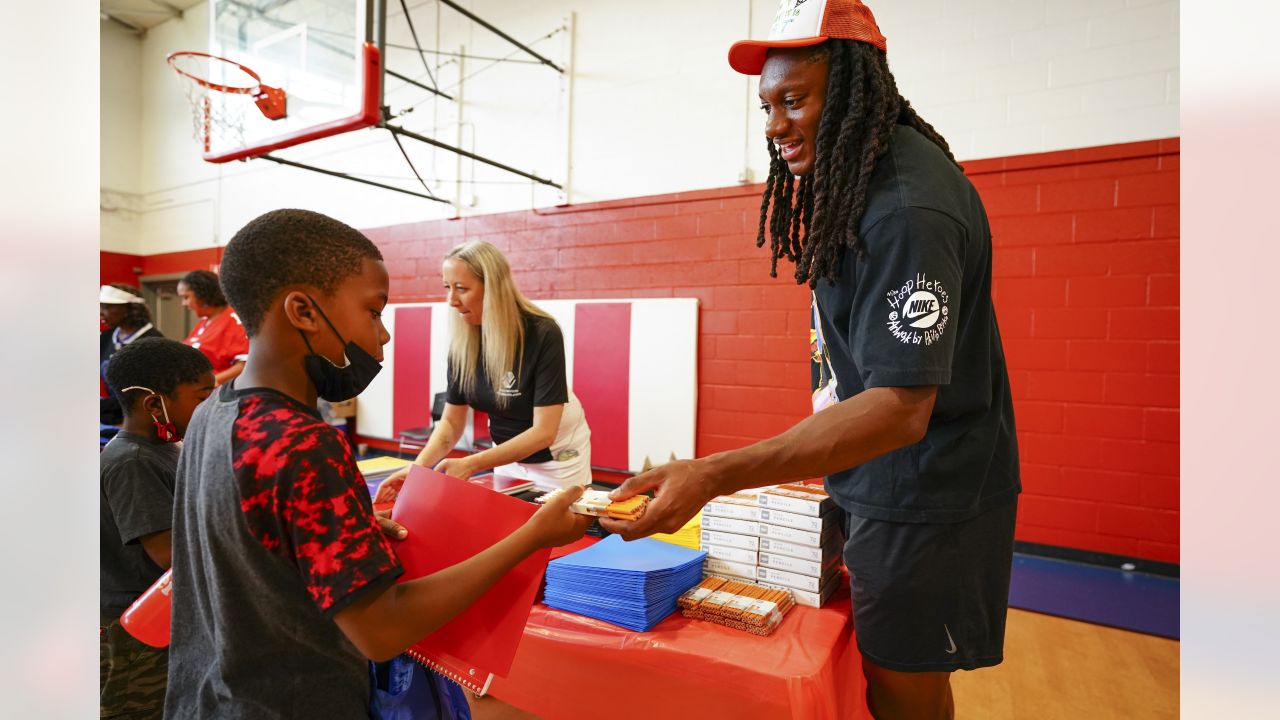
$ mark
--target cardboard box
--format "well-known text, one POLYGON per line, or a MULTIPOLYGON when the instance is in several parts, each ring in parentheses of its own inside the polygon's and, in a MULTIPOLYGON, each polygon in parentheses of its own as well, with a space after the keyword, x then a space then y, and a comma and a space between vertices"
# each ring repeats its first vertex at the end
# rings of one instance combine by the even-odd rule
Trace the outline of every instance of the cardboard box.
POLYGON ((808 607, 819 608, 824 605, 841 585, 842 576, 838 573, 828 579, 820 592, 810 592, 767 582, 757 582, 762 586, 777 589, 788 590, 797 604, 808 607))
POLYGON ((706 530, 712 530, 747 535, 759 535, 759 523, 747 520, 734 519, 708 515, 704 512, 702 528, 706 530))
MULTIPOLYGON (((830 581, 830 577, 815 577, 762 566, 757 566, 756 571, 756 576, 758 580, 783 586, 789 589, 794 589, 817 593, 830 581)), ((833 574, 839 575, 838 571, 833 574)))
POLYGON ((815 562, 826 562, 833 556, 841 555, 843 547, 842 537, 839 533, 831 534, 829 541, 820 547, 814 547, 785 542, 770 538, 759 538, 759 551, 794 557, 815 562))
POLYGON ((777 486, 755 496, 757 504, 761 507, 816 517, 820 517, 835 509, 835 504, 822 487, 798 483, 794 484, 777 486))
POLYGON ((707 530, 704 524, 701 534, 701 540, 702 546, 715 545, 753 550, 759 550, 760 540, 757 536, 713 531, 707 530))
POLYGON ((828 523, 839 523, 842 519, 837 513, 829 512, 822 516, 813 516, 783 511, 775 509, 759 507, 755 509, 758 515, 755 519, 761 522, 815 532, 822 532, 828 523))
POLYGON ((831 541, 832 536, 838 536, 841 530, 836 523, 830 523, 820 532, 803 530, 765 523, 756 523, 755 534, 788 543, 811 547, 823 547, 831 541))
POLYGON ((702 550, 706 552, 708 558, 752 565, 757 565, 759 552, 742 548, 712 544, 704 544, 702 550))
POLYGON ((708 558, 704 562, 703 571, 708 574, 719 575, 727 575, 754 580, 758 569, 754 564, 740 563, 708 558))
POLYGON ((721 501, 717 500, 707 503, 702 510, 704 517, 715 517, 753 521, 760 521, 762 509, 755 505, 721 501))
POLYGON ((756 564, 761 567, 766 567, 813 577, 823 577, 835 560, 835 558, 829 558, 823 561, 812 561, 784 555, 760 552, 756 564))

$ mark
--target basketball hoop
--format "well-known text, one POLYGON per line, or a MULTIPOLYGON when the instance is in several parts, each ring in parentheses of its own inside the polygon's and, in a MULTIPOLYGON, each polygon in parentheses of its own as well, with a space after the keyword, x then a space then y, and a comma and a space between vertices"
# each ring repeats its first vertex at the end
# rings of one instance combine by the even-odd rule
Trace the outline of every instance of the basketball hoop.
POLYGON ((271 121, 286 117, 286 94, 284 90, 262 84, 260 76, 249 67, 229 59, 198 51, 177 51, 167 55, 167 62, 181 78, 192 110, 193 135, 203 146, 204 152, 208 153, 215 139, 221 144, 243 145, 244 115, 250 102, 257 106, 261 113, 271 121), (223 82, 214 82, 215 76, 223 82))

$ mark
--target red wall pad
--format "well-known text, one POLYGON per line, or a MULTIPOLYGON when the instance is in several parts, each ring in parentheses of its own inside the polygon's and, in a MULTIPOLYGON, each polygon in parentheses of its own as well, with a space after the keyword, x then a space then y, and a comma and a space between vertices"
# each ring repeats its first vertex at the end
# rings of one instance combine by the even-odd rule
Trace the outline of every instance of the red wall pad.
POLYGON ((583 405, 585 415, 592 432, 592 465, 610 468, 628 468, 629 399, 627 393, 617 390, 629 386, 630 366, 630 324, 631 308, 629 303, 586 303, 575 307, 574 372, 572 387, 583 405))
POLYGON ((396 308, 395 313, 395 334, 393 372, 394 393, 392 406, 393 432, 397 437, 402 430, 418 427, 425 427, 431 423, 432 398, 430 391, 431 325, 432 308, 428 306, 396 308))

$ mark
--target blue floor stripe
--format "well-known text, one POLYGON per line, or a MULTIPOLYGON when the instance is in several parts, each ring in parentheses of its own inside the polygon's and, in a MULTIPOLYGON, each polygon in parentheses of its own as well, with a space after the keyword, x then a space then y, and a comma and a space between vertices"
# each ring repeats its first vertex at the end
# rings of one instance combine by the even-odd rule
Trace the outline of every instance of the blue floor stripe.
POLYGON ((1179 579, 1061 560, 1014 554, 1009 603, 1011 607, 1176 639, 1180 638, 1179 579))

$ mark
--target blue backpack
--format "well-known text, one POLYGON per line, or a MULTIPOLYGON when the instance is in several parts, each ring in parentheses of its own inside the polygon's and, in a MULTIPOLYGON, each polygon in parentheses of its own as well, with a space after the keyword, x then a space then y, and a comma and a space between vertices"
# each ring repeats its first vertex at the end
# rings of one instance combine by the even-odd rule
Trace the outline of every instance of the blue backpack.
POLYGON ((406 655, 401 655, 387 662, 368 664, 372 687, 370 712, 372 720, 472 720, 464 689, 452 681, 426 668, 406 655))

